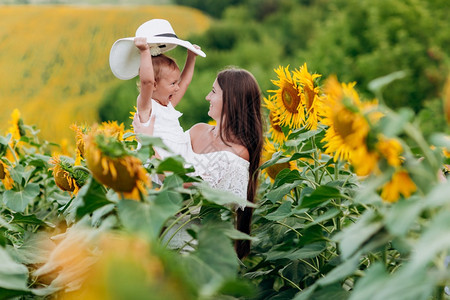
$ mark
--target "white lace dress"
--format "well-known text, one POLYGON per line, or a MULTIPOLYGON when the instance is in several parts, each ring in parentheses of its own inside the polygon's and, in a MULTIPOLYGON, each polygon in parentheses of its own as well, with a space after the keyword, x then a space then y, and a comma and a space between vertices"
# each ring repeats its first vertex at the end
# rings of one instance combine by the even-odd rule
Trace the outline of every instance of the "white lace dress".
MULTIPOLYGON (((246 199, 247 197, 247 189, 249 178, 249 162, 234 153, 227 151, 217 151, 206 153, 194 153, 189 139, 189 151, 188 156, 184 157, 187 162, 195 168, 195 172, 190 175, 199 176, 213 188, 220 190, 228 191, 233 193, 237 196, 246 199)), ((188 227, 178 231, 170 241, 168 247, 174 249, 184 248, 182 252, 188 252, 194 249, 186 244, 189 240, 191 244, 196 244, 196 241, 192 241, 191 236, 186 232, 188 227)), ((179 227, 175 225, 166 236, 172 236, 179 227)), ((189 215, 179 222, 181 224, 189 220, 189 215)), ((198 214, 198 210, 192 214, 198 214)), ((199 224, 197 220, 193 223, 199 224)), ((245 207, 239 207, 242 209, 245 207)))
POLYGON ((188 160, 190 164, 192 164, 195 169, 195 171, 192 175, 201 177, 205 182, 206 180, 212 188, 231 192, 237 196, 246 199, 247 195, 247 189, 249 178, 249 162, 237 155, 229 151, 218 151, 206 153, 196 153, 192 151, 188 160))

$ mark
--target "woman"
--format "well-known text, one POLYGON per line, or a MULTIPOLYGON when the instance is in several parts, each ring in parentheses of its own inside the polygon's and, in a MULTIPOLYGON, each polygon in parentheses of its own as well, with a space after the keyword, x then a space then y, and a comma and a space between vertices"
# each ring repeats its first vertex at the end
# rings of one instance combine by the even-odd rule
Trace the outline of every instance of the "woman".
MULTIPOLYGON (((261 112, 261 93, 256 80, 250 72, 242 69, 231 68, 219 72, 210 92, 205 99, 211 103, 207 114, 217 122, 215 126, 202 123, 196 124, 189 131, 192 151, 185 159, 193 165, 196 171, 194 175, 200 176, 214 188, 230 191, 241 197, 246 198, 249 202, 254 202, 258 180, 258 170, 263 142, 263 134, 261 112)), ((253 209, 247 207, 237 209, 236 228, 242 232, 249 234, 253 209)), ((239 258, 245 257, 250 252, 250 240, 240 240, 234 245, 239 258)), ((136 132, 145 133, 150 133, 134 120, 133 125, 136 132)))

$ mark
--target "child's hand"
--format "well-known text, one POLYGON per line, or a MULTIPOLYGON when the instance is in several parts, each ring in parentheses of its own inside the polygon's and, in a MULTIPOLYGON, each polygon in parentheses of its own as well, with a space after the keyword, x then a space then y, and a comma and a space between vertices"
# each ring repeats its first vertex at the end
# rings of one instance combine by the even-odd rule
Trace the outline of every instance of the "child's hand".
MULTIPOLYGON (((188 50, 188 56, 191 55, 195 56, 194 57, 198 55, 196 53, 191 51, 192 50, 188 50)), ((199 49, 200 51, 201 47, 195 44, 193 44, 194 48, 199 49)))
POLYGON ((144 51, 150 48, 147 42, 147 38, 145 37, 135 37, 134 41, 135 45, 140 51, 144 51))

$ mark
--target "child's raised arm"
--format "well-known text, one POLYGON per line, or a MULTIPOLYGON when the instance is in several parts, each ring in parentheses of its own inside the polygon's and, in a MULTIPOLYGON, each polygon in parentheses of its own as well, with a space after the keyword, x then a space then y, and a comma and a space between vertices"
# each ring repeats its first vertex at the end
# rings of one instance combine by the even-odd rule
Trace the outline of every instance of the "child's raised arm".
POLYGON ((135 45, 140 51, 140 66, 139 70, 140 84, 140 93, 137 99, 137 108, 140 122, 145 123, 149 120, 152 108, 152 101, 151 103, 152 96, 155 86, 155 79, 152 61, 152 57, 147 43, 147 39, 144 37, 137 37, 134 39, 135 45))
MULTIPOLYGON (((188 87, 191 82, 194 72, 195 62, 197 54, 189 50, 187 52, 187 56, 184 68, 180 76, 179 90, 178 91, 174 96, 171 102, 174 107, 178 104, 184 95, 188 87)), ((197 45, 193 45, 196 49, 200 49, 201 48, 197 45)))

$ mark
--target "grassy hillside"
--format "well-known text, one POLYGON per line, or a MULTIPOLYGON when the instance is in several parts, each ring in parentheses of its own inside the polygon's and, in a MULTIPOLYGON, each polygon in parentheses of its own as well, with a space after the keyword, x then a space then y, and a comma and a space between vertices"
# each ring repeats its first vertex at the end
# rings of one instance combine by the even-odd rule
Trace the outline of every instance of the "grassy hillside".
POLYGON ((111 74, 109 66, 109 51, 115 40, 124 37, 133 36, 138 26, 149 19, 162 18, 169 20, 178 36, 185 39, 189 34, 202 31, 209 27, 210 20, 198 10, 177 6, 2 6, 0 10, 0 133, 4 133, 8 126, 7 121, 13 109, 18 107, 26 124, 36 124, 41 130, 42 137, 54 142, 59 142, 64 138, 72 139, 73 135, 69 127, 74 122, 89 124, 96 121, 98 104, 106 91, 121 82, 111 74))

